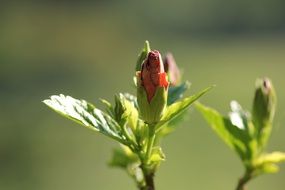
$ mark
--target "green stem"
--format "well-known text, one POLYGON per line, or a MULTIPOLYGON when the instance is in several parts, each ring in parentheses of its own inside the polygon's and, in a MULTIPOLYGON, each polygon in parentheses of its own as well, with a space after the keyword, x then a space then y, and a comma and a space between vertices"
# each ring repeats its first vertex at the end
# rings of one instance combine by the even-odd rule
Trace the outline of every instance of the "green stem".
POLYGON ((143 173, 144 177, 145 185, 140 187, 139 189, 142 190, 155 190, 154 179, 154 172, 152 168, 151 169, 150 161, 152 150, 154 144, 155 138, 155 126, 153 125, 148 125, 148 139, 146 147, 146 151, 144 156, 140 156, 141 161, 141 165, 140 167, 143 173))
POLYGON ((148 125, 149 133, 147 147, 146 154, 146 158, 145 160, 146 164, 149 164, 152 150, 155 138, 155 126, 151 125, 148 125))

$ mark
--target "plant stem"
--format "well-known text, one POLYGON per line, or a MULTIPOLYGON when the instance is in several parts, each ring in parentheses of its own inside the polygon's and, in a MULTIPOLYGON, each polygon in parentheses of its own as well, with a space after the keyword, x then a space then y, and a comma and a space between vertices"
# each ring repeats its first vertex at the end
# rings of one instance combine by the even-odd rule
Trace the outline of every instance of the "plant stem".
POLYGON ((154 144, 155 138, 155 126, 153 125, 148 125, 148 140, 146 148, 145 157, 141 160, 142 162, 140 167, 141 167, 144 176, 145 182, 145 186, 141 187, 140 186, 140 190, 155 190, 154 179, 154 172, 150 164, 151 164, 150 161, 152 150, 154 144))
POLYGON ((146 184, 146 186, 144 190, 155 190, 154 181, 154 173, 151 173, 144 175, 146 184))
POLYGON ((139 167, 141 167, 144 177, 145 181, 145 185, 144 186, 140 186, 139 189, 142 190, 155 190, 154 179, 154 172, 152 171, 150 172, 145 166, 147 165, 143 164, 139 167))
POLYGON ((243 176, 244 177, 240 178, 236 188, 236 190, 246 190, 246 187, 245 186, 250 179, 252 178, 251 176, 251 172, 250 172, 247 170, 243 176))
POLYGON ((155 138, 155 126, 150 125, 148 126, 149 128, 149 132, 148 141, 147 145, 146 156, 145 160, 146 164, 149 164, 150 159, 153 146, 155 138))

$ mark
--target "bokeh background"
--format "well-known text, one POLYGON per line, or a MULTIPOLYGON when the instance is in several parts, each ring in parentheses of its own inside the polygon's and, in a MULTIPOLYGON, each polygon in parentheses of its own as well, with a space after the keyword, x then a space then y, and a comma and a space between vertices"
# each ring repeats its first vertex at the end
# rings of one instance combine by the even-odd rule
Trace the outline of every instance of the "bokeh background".
MULTIPOLYGON (((99 134, 95 133, 61 117, 46 107, 41 101, 53 94, 62 93, 89 100, 100 107, 99 98, 105 98, 112 101, 114 94, 120 92, 136 93, 132 83, 136 59, 145 39, 151 41, 151 47, 164 53, 168 51, 173 52, 177 62, 184 72, 184 78, 192 82, 190 94, 216 83, 216 88, 200 100, 226 114, 229 109, 229 100, 236 99, 247 109, 251 109, 255 79, 264 76, 272 78, 279 98, 277 114, 274 127, 268 148, 269 151, 276 150, 285 151, 285 91, 284 87, 285 57, 285 0, 245 0, 233 1, 221 0, 133 1, 129 0, 121 1, 110 0, 100 1, 62 1, 50 0, 26 1, 1 1, 0 6, 0 190, 92 190, 135 189, 135 185, 121 169, 110 169, 107 164, 111 156, 111 150, 119 145, 99 134)), ((164 140, 163 147, 168 159, 162 165, 156 177, 157 189, 170 190, 170 189, 227 190, 234 189, 238 178, 244 172, 241 163, 234 153, 213 133, 194 108, 189 111, 188 117, 175 133, 164 140)), ((279 173, 274 175, 264 175, 252 181, 249 185, 250 190, 283 190, 285 186, 285 165, 283 164, 279 173)))

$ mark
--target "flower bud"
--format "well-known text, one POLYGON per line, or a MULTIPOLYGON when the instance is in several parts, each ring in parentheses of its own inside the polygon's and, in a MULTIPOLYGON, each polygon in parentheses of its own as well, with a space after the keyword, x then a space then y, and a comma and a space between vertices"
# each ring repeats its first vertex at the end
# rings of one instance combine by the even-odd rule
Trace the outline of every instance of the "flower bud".
POLYGON ((151 124, 158 122, 160 119, 167 103, 167 96, 168 84, 167 75, 164 71, 164 66, 161 57, 160 53, 155 50, 149 52, 145 60, 142 65, 141 70, 137 72, 137 96, 139 109, 141 114, 142 118, 146 123, 151 124))
POLYGON ((181 76, 180 71, 178 67, 172 54, 168 52, 164 58, 164 64, 165 72, 168 73, 168 74, 170 85, 175 86, 179 84, 181 79, 181 76))
POLYGON ((275 92, 273 86, 271 82, 268 78, 263 78, 265 79, 257 79, 256 84, 256 88, 252 112, 252 118, 255 128, 256 128, 258 137, 260 137, 262 145, 266 141, 271 131, 273 118, 275 113, 276 101, 276 97, 275 92))

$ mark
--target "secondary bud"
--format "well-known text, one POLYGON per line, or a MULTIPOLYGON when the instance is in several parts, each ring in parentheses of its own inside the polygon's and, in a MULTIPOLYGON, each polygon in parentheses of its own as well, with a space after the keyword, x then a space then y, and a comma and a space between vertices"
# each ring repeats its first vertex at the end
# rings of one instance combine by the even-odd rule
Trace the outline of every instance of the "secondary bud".
POLYGON ((167 96, 168 84, 167 75, 164 71, 164 66, 159 52, 155 50, 148 52, 147 57, 143 63, 140 71, 137 72, 137 79, 138 93, 137 95, 139 108, 143 119, 148 123, 154 123, 159 121, 166 105, 167 101, 167 96))
POLYGON ((255 96, 254 98, 252 112, 252 119, 255 126, 257 130, 258 134, 261 138, 262 143, 266 142, 271 130, 273 118, 275 113, 276 101, 276 97, 275 92, 273 86, 271 82, 268 78, 263 78, 265 79, 257 79, 256 84, 255 96))
POLYGON ((180 71, 178 67, 172 54, 168 52, 164 58, 164 64, 165 72, 168 73, 170 85, 175 86, 179 84, 181 79, 181 76, 180 71))

